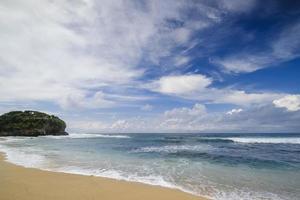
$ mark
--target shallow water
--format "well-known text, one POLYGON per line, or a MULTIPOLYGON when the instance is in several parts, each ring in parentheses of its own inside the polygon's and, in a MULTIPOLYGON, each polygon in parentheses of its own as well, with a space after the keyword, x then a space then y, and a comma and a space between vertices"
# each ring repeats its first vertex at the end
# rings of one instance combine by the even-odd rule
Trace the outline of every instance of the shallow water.
POLYGON ((124 135, 88 134, 73 134, 69 136, 50 136, 34 138, 10 137, 0 141, 0 151, 6 152, 8 160, 17 164, 29 167, 34 167, 48 170, 107 177, 125 180, 142 182, 155 185, 176 188, 195 194, 207 196, 216 199, 246 199, 252 200, 261 199, 300 199, 300 134, 253 134, 249 135, 229 134, 128 134, 124 135))

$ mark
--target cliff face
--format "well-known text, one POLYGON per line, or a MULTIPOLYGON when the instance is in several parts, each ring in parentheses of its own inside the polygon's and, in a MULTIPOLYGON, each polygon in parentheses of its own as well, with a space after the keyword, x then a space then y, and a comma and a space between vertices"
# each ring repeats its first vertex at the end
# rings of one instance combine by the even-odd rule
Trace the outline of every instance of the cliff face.
POLYGON ((45 113, 34 111, 15 111, 7 113, 0 116, 0 136, 32 136, 55 135, 69 135, 65 131, 66 125, 64 121, 53 115, 49 115, 45 113))

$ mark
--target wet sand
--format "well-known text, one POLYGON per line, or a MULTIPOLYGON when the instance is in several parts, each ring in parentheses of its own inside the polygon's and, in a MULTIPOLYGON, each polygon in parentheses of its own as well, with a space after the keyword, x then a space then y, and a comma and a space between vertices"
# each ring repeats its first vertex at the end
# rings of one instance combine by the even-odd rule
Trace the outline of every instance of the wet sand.
POLYGON ((122 181, 106 178, 78 175, 56 172, 50 172, 37 169, 27 168, 19 166, 9 163, 4 160, 4 155, 0 153, 0 200, 101 200, 180 200, 208 200, 205 198, 191 195, 178 190, 131 182, 122 181))

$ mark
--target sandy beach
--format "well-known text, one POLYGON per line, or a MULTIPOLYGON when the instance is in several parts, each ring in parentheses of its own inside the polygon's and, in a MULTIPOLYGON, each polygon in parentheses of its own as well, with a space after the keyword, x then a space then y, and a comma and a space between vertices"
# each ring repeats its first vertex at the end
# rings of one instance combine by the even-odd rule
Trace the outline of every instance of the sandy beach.
POLYGON ((26 168, 9 163, 4 160, 4 155, 0 153, 0 200, 80 200, 92 200, 96 199, 111 200, 154 200, 158 199, 165 200, 204 200, 205 198, 194 196, 177 190, 153 186, 142 184, 97 177, 77 175, 62 173, 44 171, 30 168, 26 168))

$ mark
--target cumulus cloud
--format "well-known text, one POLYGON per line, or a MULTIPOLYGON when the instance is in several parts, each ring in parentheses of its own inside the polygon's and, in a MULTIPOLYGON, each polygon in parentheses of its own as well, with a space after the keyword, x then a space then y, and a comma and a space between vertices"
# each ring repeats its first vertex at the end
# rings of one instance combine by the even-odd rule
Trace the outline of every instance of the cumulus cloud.
MULTIPOLYGON (((199 104, 200 103, 196 104, 191 108, 184 107, 180 108, 175 108, 171 110, 165 112, 161 120, 160 119, 159 127, 160 127, 165 130, 181 130, 185 129, 190 131, 191 130, 195 130, 196 126, 197 120, 202 119, 208 116, 207 114, 205 105, 199 104)), ((196 128, 200 129, 200 125, 202 130, 208 124, 198 124, 196 128)))
POLYGON ((150 89, 150 90, 164 94, 176 96, 186 99, 190 99, 209 102, 212 103, 225 103, 238 105, 249 106, 253 104, 257 104, 270 103, 275 99, 283 96, 283 94, 274 93, 270 92, 264 92, 248 93, 242 90, 237 90, 229 88, 215 89, 217 88, 208 87, 212 84, 213 80, 204 75, 200 74, 194 74, 190 75, 184 75, 168 76, 164 76, 159 79, 154 81, 151 83, 146 85, 146 88, 150 89))
POLYGON ((153 82, 148 86, 151 90, 156 91, 162 93, 180 95, 189 93, 200 90, 205 88, 209 85, 211 84, 212 80, 203 75, 199 74, 194 74, 192 75, 183 75, 165 76, 160 78, 160 79, 153 82))
POLYGON ((300 109, 300 95, 286 95, 288 96, 283 96, 285 97, 273 101, 273 104, 277 107, 281 108, 285 108, 289 111, 299 111, 300 109))
POLYGON ((136 132, 140 133, 147 132, 206 132, 251 132, 249 133, 258 132, 297 132, 300 127, 299 123, 300 117, 300 112, 298 111, 290 113, 285 111, 270 104, 262 106, 256 106, 245 109, 235 109, 225 112, 208 112, 205 105, 197 103, 192 108, 184 107, 174 108, 163 113, 153 118, 145 118, 137 117, 117 120, 106 125, 106 129, 99 129, 95 131, 108 132, 136 132))

